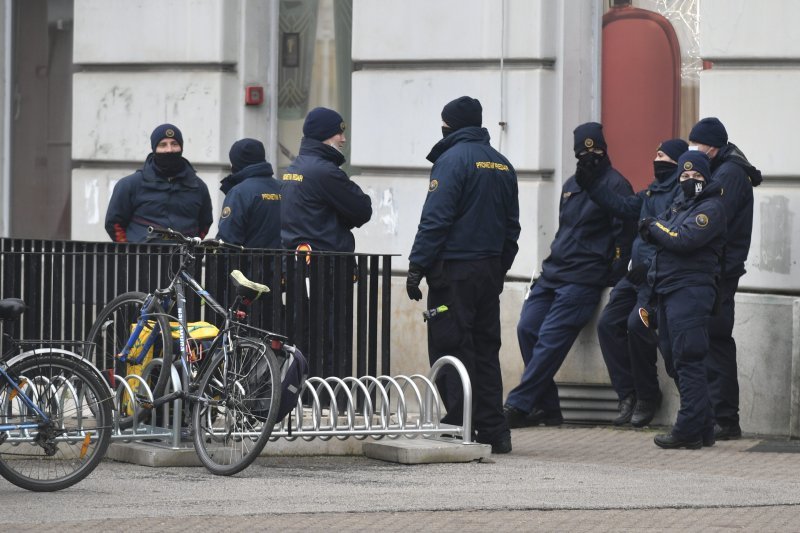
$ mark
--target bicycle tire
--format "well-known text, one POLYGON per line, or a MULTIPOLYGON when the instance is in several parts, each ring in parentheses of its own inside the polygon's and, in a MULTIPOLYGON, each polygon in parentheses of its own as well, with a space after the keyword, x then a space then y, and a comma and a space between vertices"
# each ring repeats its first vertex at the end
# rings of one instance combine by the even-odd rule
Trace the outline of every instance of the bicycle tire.
MULTIPOLYGON (((18 382, 25 393, 51 420, 48 426, 28 431, 18 430, 0 433, 0 475, 12 483, 27 490, 43 492, 61 490, 81 481, 94 470, 106 453, 113 429, 111 391, 87 363, 54 353, 48 353, 27 358, 13 364, 8 370, 10 374, 19 378, 18 382)), ((41 416, 23 403, 21 396, 5 381, 0 387, 0 423, 15 424, 42 421, 41 416)))
MULTIPOLYGON (((134 365, 119 361, 116 357, 124 348, 131 334, 131 326, 139 321, 143 303, 148 295, 141 292, 128 292, 120 295, 109 302, 100 312, 90 330, 87 341, 93 343, 94 364, 103 371, 113 369, 114 375, 123 378, 132 373, 139 373, 159 350, 163 362, 156 378, 147 380, 155 399, 163 394, 170 379, 170 372, 162 370, 170 368, 173 361, 173 346, 169 323, 159 302, 153 302, 153 319, 158 325, 160 337, 141 365, 134 365)), ((121 429, 127 429, 133 425, 133 399, 126 393, 122 393, 118 407, 119 423, 121 429)), ((141 413, 138 421, 143 422, 149 420, 150 412, 146 411, 141 413)), ((135 394, 141 385, 138 381, 132 380, 129 383, 135 394)))
POLYGON ((203 398, 210 399, 216 403, 195 402, 192 411, 193 442, 198 456, 206 468, 214 474, 228 476, 240 472, 252 463, 262 451, 271 436, 280 406, 281 381, 278 361, 270 347, 259 339, 251 338, 235 338, 227 359, 227 366, 224 352, 218 354, 204 373, 199 383, 198 394, 203 398))

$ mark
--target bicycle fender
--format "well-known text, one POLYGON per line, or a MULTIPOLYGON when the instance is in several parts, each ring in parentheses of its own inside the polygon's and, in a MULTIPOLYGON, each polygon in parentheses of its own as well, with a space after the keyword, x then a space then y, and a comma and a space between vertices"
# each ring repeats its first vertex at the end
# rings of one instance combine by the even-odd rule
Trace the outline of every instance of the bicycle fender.
POLYGON ((110 387, 106 379, 98 368, 88 360, 77 353, 62 349, 54 348, 37 348, 39 349, 30 350, 23 352, 13 357, 6 361, 6 365, 10 367, 12 365, 38 355, 55 354, 68 358, 77 360, 87 365, 94 373, 104 385, 111 396, 115 393, 110 387))

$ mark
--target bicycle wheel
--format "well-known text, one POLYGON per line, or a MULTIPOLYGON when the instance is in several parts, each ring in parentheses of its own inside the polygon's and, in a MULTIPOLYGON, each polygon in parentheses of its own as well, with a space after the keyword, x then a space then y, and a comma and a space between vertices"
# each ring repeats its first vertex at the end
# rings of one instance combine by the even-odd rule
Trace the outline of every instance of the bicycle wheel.
POLYGON ((274 352, 262 340, 247 338, 234 338, 232 348, 216 357, 204 373, 199 383, 198 393, 205 401, 195 401, 192 411, 192 422, 194 446, 199 457, 208 470, 217 475, 234 475, 250 465, 264 448, 272 432, 280 405, 280 370, 274 352))
MULTIPOLYGON (((116 297, 102 309, 90 330, 87 341, 94 344, 94 363, 102 370, 113 370, 113 374, 122 378, 134 374, 141 376, 145 368, 157 370, 148 373, 145 380, 152 391, 155 399, 163 394, 170 377, 169 369, 173 360, 172 340, 169 323, 160 304, 156 301, 152 303, 151 311, 153 315, 148 321, 148 329, 155 329, 157 337, 155 342, 145 355, 140 364, 119 361, 116 357, 126 345, 132 333, 132 329, 141 317, 141 309, 147 295, 141 292, 129 292, 116 297), (164 361, 161 365, 153 364, 148 368, 149 363, 158 356, 164 361)), ((120 398, 119 412, 120 428, 125 429, 131 427, 133 420, 135 399, 126 392, 120 398)), ((144 394, 140 380, 132 378, 128 382, 134 394, 144 394)), ((143 412, 138 421, 146 421, 149 417, 149 412, 143 412)), ((139 337, 144 341, 146 332, 139 337)))
POLYGON ((7 371, 14 377, 26 396, 49 418, 48 422, 27 404, 12 386, 6 383, 0 384, 0 424, 39 423, 39 428, 0 432, 0 475, 19 487, 34 491, 55 491, 71 486, 86 477, 101 461, 109 444, 112 431, 112 399, 110 390, 86 363, 54 353, 33 356, 12 365, 7 371))

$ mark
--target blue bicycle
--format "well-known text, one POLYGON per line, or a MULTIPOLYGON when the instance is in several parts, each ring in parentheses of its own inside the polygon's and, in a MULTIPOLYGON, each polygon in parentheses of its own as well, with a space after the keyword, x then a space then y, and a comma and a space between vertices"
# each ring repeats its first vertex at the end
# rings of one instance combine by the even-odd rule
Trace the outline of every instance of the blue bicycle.
MULTIPOLYGON (((112 433, 112 393, 97 369, 77 354, 54 346, 41 347, 49 343, 42 341, 17 341, 4 332, 0 354, 0 475, 17 486, 34 491, 55 491, 71 486, 89 475, 105 455, 112 433), (23 352, 27 345, 40 346, 23 352)), ((14 298, 0 300, 0 320, 6 325, 19 318, 25 308, 24 301, 14 298)))

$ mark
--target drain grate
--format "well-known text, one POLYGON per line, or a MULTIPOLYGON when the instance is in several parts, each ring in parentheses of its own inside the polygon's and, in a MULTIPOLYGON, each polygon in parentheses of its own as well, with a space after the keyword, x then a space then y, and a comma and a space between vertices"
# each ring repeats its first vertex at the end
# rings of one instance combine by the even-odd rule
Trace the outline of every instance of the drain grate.
POLYGON ((558 383, 559 397, 563 415, 567 422, 575 423, 609 424, 618 414, 618 399, 616 393, 610 385, 591 384, 558 383))

